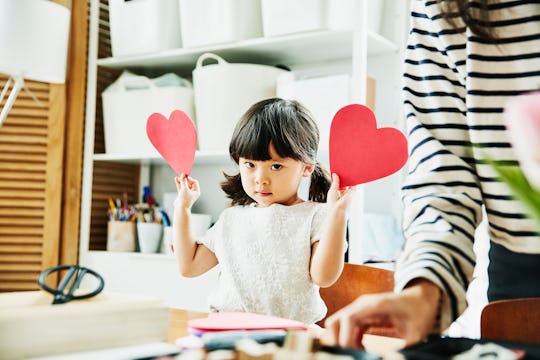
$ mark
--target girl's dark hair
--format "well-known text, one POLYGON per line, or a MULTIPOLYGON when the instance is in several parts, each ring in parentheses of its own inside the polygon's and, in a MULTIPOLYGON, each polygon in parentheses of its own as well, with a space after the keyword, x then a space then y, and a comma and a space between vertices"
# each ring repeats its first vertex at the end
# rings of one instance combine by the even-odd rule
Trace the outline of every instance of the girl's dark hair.
MULTIPOLYGON (((278 98, 270 98, 256 103, 249 108, 240 119, 234 130, 229 147, 229 152, 232 159, 238 164, 240 157, 258 161, 270 160, 269 147, 271 142, 280 157, 293 159, 315 165, 315 169, 311 176, 311 180, 309 192, 309 200, 320 202, 325 202, 331 181, 328 172, 322 168, 316 159, 319 141, 319 130, 309 111, 297 101, 278 98)), ((255 202, 244 191, 241 182, 240 174, 230 175, 224 173, 225 179, 221 184, 221 188, 232 201, 232 205, 247 205, 255 202)))
POLYGON ((461 27, 456 20, 456 19, 460 18, 467 27, 476 35, 495 44, 498 39, 494 29, 494 28, 490 26, 489 5, 496 0, 437 0, 442 4, 443 16, 451 26, 457 29, 461 27))

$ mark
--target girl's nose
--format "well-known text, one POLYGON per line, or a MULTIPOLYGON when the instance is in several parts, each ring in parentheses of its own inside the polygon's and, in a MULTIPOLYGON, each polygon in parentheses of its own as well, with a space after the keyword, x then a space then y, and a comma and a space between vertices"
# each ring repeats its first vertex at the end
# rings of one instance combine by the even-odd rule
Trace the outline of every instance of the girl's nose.
POLYGON ((255 175, 255 182, 258 184, 267 184, 268 182, 268 178, 264 170, 259 168, 255 175))

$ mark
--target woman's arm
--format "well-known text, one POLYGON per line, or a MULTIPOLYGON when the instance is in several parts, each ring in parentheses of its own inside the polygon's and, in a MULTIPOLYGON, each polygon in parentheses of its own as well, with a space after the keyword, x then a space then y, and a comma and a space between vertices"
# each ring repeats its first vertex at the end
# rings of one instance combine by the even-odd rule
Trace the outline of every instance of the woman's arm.
POLYGON ((219 263, 214 253, 205 246, 197 243, 191 232, 191 207, 200 195, 199 185, 197 181, 183 174, 175 180, 178 192, 178 196, 174 204, 173 228, 174 252, 179 268, 181 275, 187 277, 194 277, 202 274, 209 270, 219 263))
POLYGON ((327 202, 329 209, 327 216, 327 222, 320 239, 312 245, 312 250, 310 268, 310 274, 313 282, 321 287, 329 287, 338 279, 343 269, 344 257, 346 242, 345 238, 346 234, 347 209, 349 204, 353 189, 339 190, 339 178, 337 174, 333 174, 331 187, 328 193, 327 202))

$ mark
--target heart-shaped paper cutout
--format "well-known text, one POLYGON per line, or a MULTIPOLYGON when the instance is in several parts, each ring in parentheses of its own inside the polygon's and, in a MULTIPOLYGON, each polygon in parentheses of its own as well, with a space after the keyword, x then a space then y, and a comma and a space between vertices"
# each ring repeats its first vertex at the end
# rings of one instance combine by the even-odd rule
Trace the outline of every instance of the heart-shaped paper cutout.
POLYGON ((280 329, 299 330, 306 330, 308 326, 298 321, 273 316, 246 312, 218 312, 211 313, 205 318, 200 318, 188 320, 188 327, 202 331, 248 330, 280 329))
POLYGON ((340 178, 340 187, 351 186, 376 180, 392 174, 402 168, 407 160, 407 140, 403 133, 397 129, 389 127, 377 129, 375 114, 367 107, 359 104, 351 104, 340 109, 333 118, 330 130, 330 141, 329 145, 330 165, 331 172, 337 174, 340 178))
POLYGON ((148 118, 146 126, 147 135, 152 144, 165 160, 177 174, 185 173, 186 175, 190 173, 193 165, 196 151, 197 135, 194 124, 187 114, 180 110, 174 110, 168 119, 163 115, 159 113, 153 113, 148 118))

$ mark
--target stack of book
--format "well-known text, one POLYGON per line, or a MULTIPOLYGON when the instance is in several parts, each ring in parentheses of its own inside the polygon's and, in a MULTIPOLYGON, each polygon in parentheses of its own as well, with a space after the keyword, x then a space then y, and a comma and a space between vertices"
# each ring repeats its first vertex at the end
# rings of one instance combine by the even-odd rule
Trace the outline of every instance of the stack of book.
POLYGON ((72 301, 65 304, 52 305, 52 295, 41 291, 31 291, 27 292, 0 293, 0 353, 2 358, 19 359, 117 347, 154 342, 166 341, 168 334, 168 321, 169 311, 161 299, 123 294, 114 294, 103 292, 91 299, 72 301))

